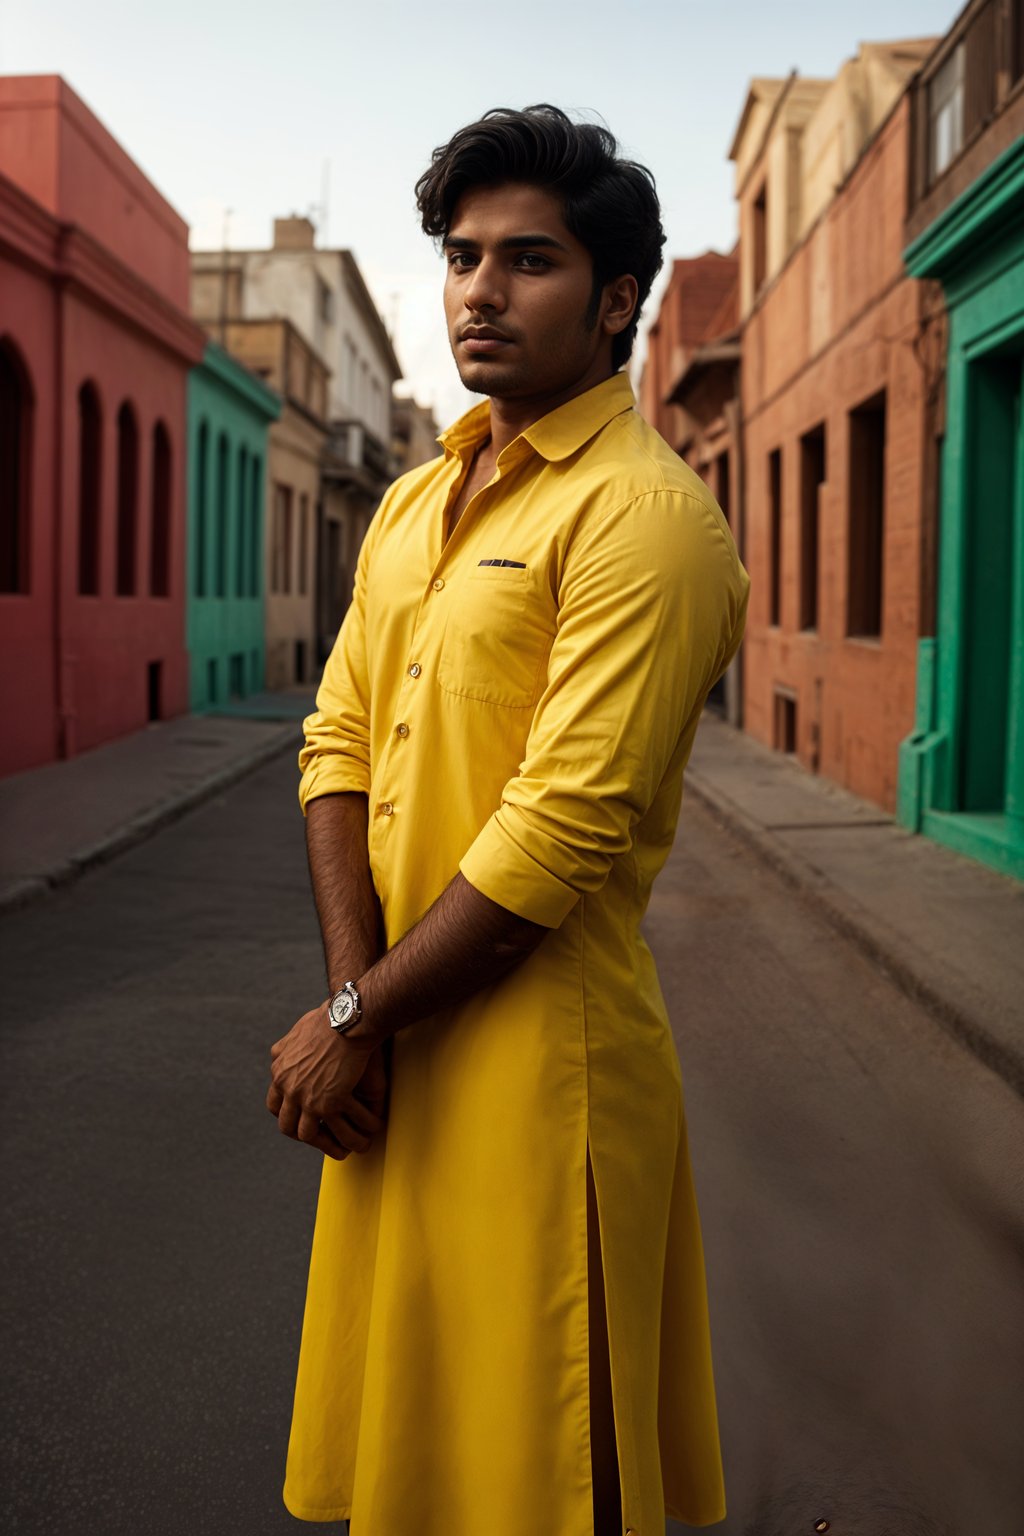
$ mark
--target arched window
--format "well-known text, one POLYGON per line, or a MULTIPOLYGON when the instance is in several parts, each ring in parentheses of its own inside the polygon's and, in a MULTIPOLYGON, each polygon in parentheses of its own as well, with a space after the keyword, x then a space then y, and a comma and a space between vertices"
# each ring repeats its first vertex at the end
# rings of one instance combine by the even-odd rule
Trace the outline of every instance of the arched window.
POLYGON ((262 536, 261 502, 263 493, 262 474, 262 460, 260 455, 254 455, 251 468, 249 493, 250 499, 249 513, 250 525, 248 548, 249 562, 249 596, 256 597, 260 595, 262 536))
POLYGON ((118 415, 117 525, 116 593, 123 596, 134 595, 136 588, 137 549, 138 541, 138 431, 134 410, 126 400, 121 406, 118 415))
POLYGON ((0 594, 27 594, 30 589, 29 555, 30 467, 33 402, 29 376, 20 353, 8 338, 0 342, 0 594))
POLYGON ((150 592, 152 596, 167 597, 170 590, 172 484, 172 464, 170 440, 166 425, 161 421, 157 421, 153 433, 151 479, 151 538, 150 561, 150 592))
POLYGON ((88 380, 81 387, 78 395, 79 417, 79 515, 78 590, 81 595, 98 595, 100 586, 100 524, 102 457, 102 416, 99 395, 94 384, 88 380))
POLYGON ((229 513, 228 503, 229 485, 229 448, 227 436, 222 431, 218 439, 217 467, 216 526, 215 576, 214 592, 217 597, 225 597, 227 592, 227 580, 229 513))
POLYGON ((208 505, 209 435, 208 422, 201 420, 198 433, 195 493, 195 545, 194 592, 197 597, 203 597, 207 594, 208 546, 209 528, 208 505))
POLYGON ((245 447, 241 446, 238 453, 237 488, 236 500, 237 506, 236 520, 235 577, 234 589, 237 597, 245 596, 247 591, 247 552, 248 535, 247 531, 248 511, 247 499, 248 493, 248 453, 245 447))

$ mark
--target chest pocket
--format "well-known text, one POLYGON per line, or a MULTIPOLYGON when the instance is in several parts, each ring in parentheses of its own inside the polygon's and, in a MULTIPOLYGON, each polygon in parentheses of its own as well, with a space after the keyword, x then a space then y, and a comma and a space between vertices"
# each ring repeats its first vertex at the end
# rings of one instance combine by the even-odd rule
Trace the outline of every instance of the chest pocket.
POLYGON ((463 581, 450 583, 451 608, 442 642, 437 681, 445 691, 469 699, 509 708, 530 708, 538 699, 554 632, 554 619, 526 568, 496 566, 475 566, 463 581))

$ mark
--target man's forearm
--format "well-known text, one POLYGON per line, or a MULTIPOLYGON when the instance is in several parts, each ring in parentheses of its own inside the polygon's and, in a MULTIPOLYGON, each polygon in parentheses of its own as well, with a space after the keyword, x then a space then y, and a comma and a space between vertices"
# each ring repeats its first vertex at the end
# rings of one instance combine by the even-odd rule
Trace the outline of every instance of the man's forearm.
POLYGON ((306 829, 307 852, 315 902, 321 930, 329 990, 333 994, 347 981, 360 976, 376 961, 381 949, 380 909, 370 871, 367 845, 368 803, 365 794, 343 793, 316 798, 307 806, 306 829))
POLYGON ((510 912, 479 892, 459 873, 421 920, 358 981, 365 1021, 354 1032, 382 1040, 424 1017, 454 1006, 511 972, 536 948, 550 930, 510 912))

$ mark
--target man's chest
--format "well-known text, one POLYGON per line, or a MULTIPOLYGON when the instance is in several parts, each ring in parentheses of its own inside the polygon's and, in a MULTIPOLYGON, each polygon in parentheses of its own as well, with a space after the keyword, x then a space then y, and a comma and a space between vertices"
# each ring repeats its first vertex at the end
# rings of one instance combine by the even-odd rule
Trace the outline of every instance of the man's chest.
POLYGON ((528 709, 537 701, 557 623, 559 573, 564 550, 557 521, 534 504, 528 486, 517 497, 472 497, 457 527, 446 543, 441 536, 446 497, 422 505, 381 532, 367 577, 367 639, 371 684, 389 690, 396 676, 412 676, 457 698, 502 709, 528 709))

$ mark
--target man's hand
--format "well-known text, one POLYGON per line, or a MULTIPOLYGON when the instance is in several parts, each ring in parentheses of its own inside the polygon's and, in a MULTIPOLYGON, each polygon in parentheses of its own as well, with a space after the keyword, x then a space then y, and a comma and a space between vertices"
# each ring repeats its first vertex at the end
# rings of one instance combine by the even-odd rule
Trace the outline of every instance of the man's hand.
POLYGON ((365 1152, 371 1144, 371 1137, 382 1129, 387 1083, 382 1051, 371 1043, 342 1037, 330 1026, 326 1002, 304 1015, 271 1049, 271 1083, 266 1102, 284 1134, 307 1143, 339 1161, 351 1151, 365 1152))

